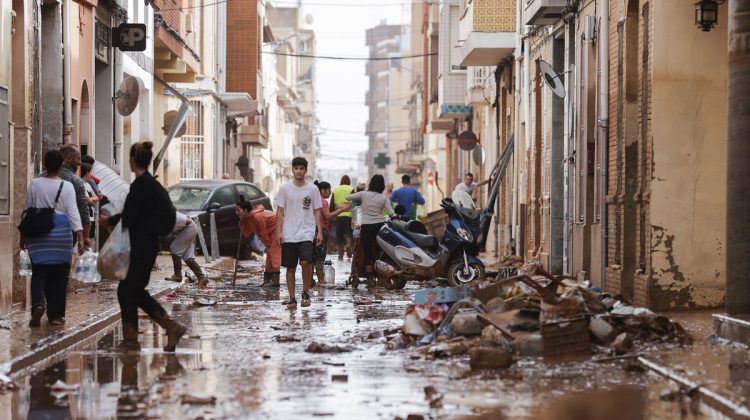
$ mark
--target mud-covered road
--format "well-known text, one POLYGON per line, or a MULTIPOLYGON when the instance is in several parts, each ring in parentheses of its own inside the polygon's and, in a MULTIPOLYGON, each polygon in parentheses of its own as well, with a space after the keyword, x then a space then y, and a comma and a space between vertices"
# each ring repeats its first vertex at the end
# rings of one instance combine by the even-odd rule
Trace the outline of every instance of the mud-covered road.
POLYGON ((377 331, 401 327, 406 306, 411 302, 416 283, 401 291, 353 291, 343 287, 348 271, 346 262, 336 262, 337 284, 314 288, 311 307, 290 311, 279 302, 287 297, 286 288, 271 292, 254 286, 261 280, 250 274, 258 269, 258 264, 247 264, 235 290, 228 283, 228 275, 204 292, 188 285, 170 296, 166 306, 190 329, 173 356, 160 351, 163 338, 154 329, 154 325, 142 317, 140 338, 143 348, 140 354, 122 354, 115 351, 120 329, 108 330, 69 353, 61 360, 42 366, 17 381, 21 389, 2 399, 11 405, 12 418, 279 418, 283 419, 325 417, 348 419, 426 418, 460 418, 465 417, 500 418, 617 418, 635 405, 646 412, 648 418, 677 418, 685 407, 662 396, 675 388, 663 379, 625 361, 548 366, 539 359, 522 359, 506 370, 476 372, 469 369, 468 356, 436 360, 413 349, 387 350, 377 331), (327 345, 337 347, 340 353, 322 353, 327 345), (373 303, 361 306, 358 297, 368 297, 373 303), (580 416, 581 404, 592 417, 580 416))

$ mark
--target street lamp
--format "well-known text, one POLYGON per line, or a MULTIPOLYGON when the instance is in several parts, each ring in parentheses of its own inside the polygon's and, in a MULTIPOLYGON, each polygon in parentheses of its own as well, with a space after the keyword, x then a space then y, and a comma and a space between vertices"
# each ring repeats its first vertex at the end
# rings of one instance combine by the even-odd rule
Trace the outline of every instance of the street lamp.
POLYGON ((705 32, 709 32, 714 28, 718 21, 718 11, 719 5, 724 3, 727 0, 699 0, 695 5, 695 23, 698 28, 705 32))

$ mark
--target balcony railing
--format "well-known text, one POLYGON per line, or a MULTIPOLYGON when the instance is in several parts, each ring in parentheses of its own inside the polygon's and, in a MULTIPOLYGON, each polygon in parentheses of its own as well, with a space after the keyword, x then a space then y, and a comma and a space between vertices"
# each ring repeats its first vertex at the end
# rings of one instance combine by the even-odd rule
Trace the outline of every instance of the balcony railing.
POLYGON ((480 67, 470 67, 467 73, 467 95, 466 104, 474 106, 487 106, 493 103, 495 95, 495 81, 494 68, 489 66, 484 66, 480 67))

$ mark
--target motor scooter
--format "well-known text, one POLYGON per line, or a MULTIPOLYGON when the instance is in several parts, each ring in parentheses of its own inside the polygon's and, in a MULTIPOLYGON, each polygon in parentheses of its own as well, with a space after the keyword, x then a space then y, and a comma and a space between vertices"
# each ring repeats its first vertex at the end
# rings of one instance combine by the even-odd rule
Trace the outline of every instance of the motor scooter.
POLYGON ((421 280, 437 278, 444 279, 452 286, 460 286, 485 277, 485 266, 478 257, 483 241, 483 219, 492 215, 491 211, 481 211, 475 208, 471 196, 463 191, 454 191, 452 198, 442 199, 441 206, 450 217, 444 235, 440 241, 434 236, 428 234, 426 228, 421 222, 414 220, 406 222, 395 218, 386 222, 377 235, 377 242, 382 252, 380 258, 374 263, 374 268, 381 281, 389 288, 403 288, 408 280, 421 280))

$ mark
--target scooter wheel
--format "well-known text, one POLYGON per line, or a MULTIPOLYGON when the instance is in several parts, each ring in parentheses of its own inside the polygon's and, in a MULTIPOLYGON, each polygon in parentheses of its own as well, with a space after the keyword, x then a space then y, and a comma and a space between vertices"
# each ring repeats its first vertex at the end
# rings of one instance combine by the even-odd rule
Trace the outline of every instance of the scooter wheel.
POLYGON ((469 264, 469 270, 464 270, 464 262, 457 262, 459 263, 452 264, 448 270, 447 277, 448 282, 451 287, 459 287, 467 285, 474 281, 485 279, 485 270, 484 266, 477 264, 469 264))

